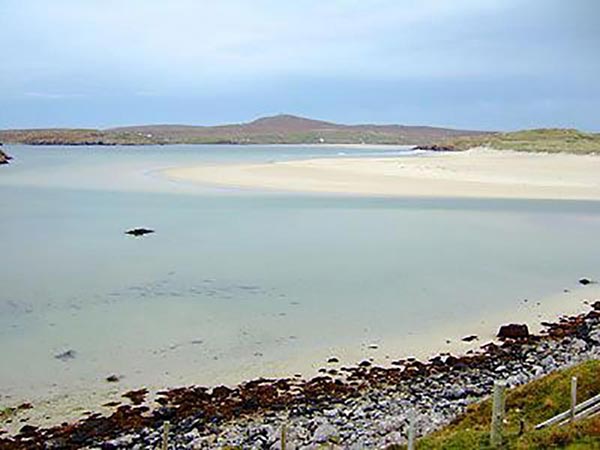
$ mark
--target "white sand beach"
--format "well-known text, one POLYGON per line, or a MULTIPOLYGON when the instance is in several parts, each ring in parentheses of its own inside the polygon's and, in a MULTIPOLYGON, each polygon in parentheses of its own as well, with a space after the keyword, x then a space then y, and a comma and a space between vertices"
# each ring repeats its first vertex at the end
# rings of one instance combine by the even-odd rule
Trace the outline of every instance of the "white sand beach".
POLYGON ((549 154, 473 149, 466 152, 425 154, 409 157, 312 159, 261 164, 211 165, 171 169, 164 171, 168 177, 197 183, 291 191, 340 193, 364 195, 427 197, 516 198, 547 199, 600 200, 600 155, 549 154))

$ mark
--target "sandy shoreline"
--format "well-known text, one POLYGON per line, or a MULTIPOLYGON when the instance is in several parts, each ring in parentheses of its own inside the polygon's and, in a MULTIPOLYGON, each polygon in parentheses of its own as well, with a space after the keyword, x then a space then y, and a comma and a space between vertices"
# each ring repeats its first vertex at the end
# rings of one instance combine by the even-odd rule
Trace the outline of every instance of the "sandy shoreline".
POLYGON ((526 199, 600 200, 600 155, 545 154, 474 149, 466 152, 425 154, 407 157, 339 158, 316 159, 259 164, 212 165, 170 169, 162 172, 171 179, 206 184, 271 190, 387 196, 425 197, 507 198, 526 199))
MULTIPOLYGON (((328 366, 327 361, 332 357, 338 359, 340 365, 355 366, 361 361, 370 361, 374 366, 390 368, 393 360, 413 357, 422 362, 441 354, 464 355, 491 342, 497 342, 496 333, 501 325, 509 323, 526 323, 531 333, 538 334, 544 329, 542 322, 556 323, 560 317, 574 317, 589 310, 590 304, 600 298, 600 286, 592 284, 549 295, 533 301, 515 300, 514 304, 504 312, 484 315, 477 321, 467 320, 460 323, 440 323, 435 329, 416 334, 400 333, 396 336, 382 336, 379 340, 371 342, 376 348, 371 348, 367 343, 351 348, 324 346, 320 348, 308 348, 285 360, 281 360, 274 364, 265 364, 260 371, 244 367, 234 368, 218 377, 204 380, 188 379, 174 385, 165 385, 128 379, 116 384, 92 383, 89 388, 50 396, 25 396, 13 399, 12 408, 24 403, 32 403, 34 407, 20 414, 18 418, 27 418, 27 424, 46 427, 63 422, 71 422, 81 419, 84 410, 109 414, 114 408, 101 406, 111 402, 123 402, 122 393, 141 388, 148 388, 150 400, 160 390, 192 385, 213 386, 224 385, 233 387, 248 380, 262 378, 279 379, 299 374, 306 380, 319 375, 328 366), (478 337, 467 343, 462 338, 474 335, 478 337)), ((16 433, 22 426, 22 422, 16 421, 11 424, 0 423, 9 433, 16 433)))
MULTIPOLYGON (((510 387, 519 386, 548 373, 585 361, 598 358, 600 329, 600 301, 593 304, 588 303, 586 312, 547 325, 543 334, 481 346, 477 351, 455 356, 445 352, 428 361, 421 361, 410 358, 397 360, 388 369, 366 361, 351 367, 341 365, 341 361, 330 360, 322 376, 311 379, 282 378, 278 379, 257 379, 232 387, 219 386, 211 390, 194 386, 164 391, 158 394, 158 401, 147 408, 147 389, 127 393, 130 401, 117 401, 113 406, 118 406, 111 415, 88 414, 78 422, 40 429, 36 428, 28 416, 31 406, 20 407, 15 418, 28 423, 16 436, 0 436, 0 446, 5 445, 9 448, 29 448, 33 444, 57 443, 65 448, 94 447, 104 444, 111 448, 136 448, 141 445, 155 448, 161 439, 164 419, 172 421, 171 438, 182 448, 211 448, 238 445, 255 448, 257 438, 266 425, 270 429, 286 424, 294 439, 306 445, 320 442, 315 428, 324 424, 344 444, 356 444, 363 448, 381 448, 392 443, 405 443, 405 430, 408 410, 414 408, 418 415, 418 435, 426 435, 446 424, 464 411, 466 406, 489 395, 493 382, 503 378, 510 387), (390 428, 389 416, 398 418, 390 428), (366 415, 367 410, 377 413, 366 415)), ((277 434, 269 431, 267 439, 276 441, 277 434)))

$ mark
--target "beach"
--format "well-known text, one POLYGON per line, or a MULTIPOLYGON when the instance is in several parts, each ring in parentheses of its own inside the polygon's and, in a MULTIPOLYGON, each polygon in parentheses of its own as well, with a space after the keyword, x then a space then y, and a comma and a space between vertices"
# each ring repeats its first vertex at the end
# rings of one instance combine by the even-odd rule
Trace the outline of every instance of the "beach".
MULTIPOLYGON (((17 145, 10 149, 15 158, 0 179, 7 225, 0 240, 6 255, 0 307, 3 336, 0 345, 5 364, 0 372, 2 406, 17 414, 0 425, 9 434, 19 433, 24 424, 46 428, 100 414, 117 420, 129 404, 121 395, 131 390, 148 389, 147 405, 154 410, 158 391, 187 386, 226 386, 231 389, 248 380, 291 378, 311 390, 314 377, 352 384, 341 367, 361 369, 368 363, 372 373, 396 374, 401 359, 426 364, 433 357, 467 357, 496 339, 501 324, 527 324, 531 333, 543 331, 542 323, 586 313, 600 296, 598 284, 581 285, 580 278, 598 279, 599 257, 592 244, 600 219, 599 202, 570 200, 595 191, 595 156, 529 155, 483 151, 460 153, 413 153, 407 147, 319 146, 163 146, 143 149, 118 146, 97 151, 59 147, 43 149, 17 145), (435 180, 454 186, 468 174, 480 198, 451 197, 457 190, 402 197, 379 185, 381 194, 370 194, 362 188, 386 178, 396 187, 398 166, 424 186, 435 186, 435 180), (485 198, 483 186, 500 196, 502 187, 523 185, 562 190, 572 197, 564 201, 493 197, 485 198), (319 191, 300 177, 271 182, 283 167, 299 173, 320 173, 319 191), (156 232, 138 239, 124 233, 134 227, 152 228, 156 232), (216 180, 178 178, 178 171, 210 175, 216 180), (564 167, 560 177, 547 176, 539 166, 548 167, 564 167), (249 172, 254 178, 245 184, 239 175, 249 172), (338 191, 326 184, 341 179, 338 191), (356 190, 348 189, 356 177, 356 190)), ((578 340, 565 342, 562 361, 545 366, 543 374, 571 362, 573 344, 580 360, 596 354, 598 347, 591 339, 585 348, 578 340)), ((547 349, 519 374, 521 382, 540 375, 541 360, 555 351, 547 349)), ((381 430, 387 426, 356 419, 343 426, 381 430)), ((438 425, 452 418, 464 405, 440 409, 438 425)), ((382 417, 406 409, 403 396, 392 410, 381 409, 382 417)), ((478 398, 488 393, 489 386, 479 379, 478 398)), ((377 389, 377 403, 392 394, 377 389)), ((469 377, 446 382, 470 383, 469 377)), ((110 425, 112 437, 123 433, 110 425)), ((237 441, 222 437, 223 446, 237 441)), ((111 437, 90 436, 90 442, 111 437)))
POLYGON ((166 170, 165 174, 171 179, 206 184, 290 191, 339 193, 344 194, 384 196, 537 199, 583 200, 600 200, 600 156, 592 155, 550 154, 474 149, 462 152, 423 153, 412 157, 330 158, 278 162, 263 164, 238 164, 198 166, 166 170))

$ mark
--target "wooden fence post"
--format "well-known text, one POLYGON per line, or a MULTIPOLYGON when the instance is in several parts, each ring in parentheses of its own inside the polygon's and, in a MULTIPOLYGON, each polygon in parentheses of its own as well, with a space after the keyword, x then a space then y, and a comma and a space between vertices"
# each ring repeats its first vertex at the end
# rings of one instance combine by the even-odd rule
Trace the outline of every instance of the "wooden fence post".
POLYGON ((490 442, 493 448, 502 445, 502 432, 505 408, 505 392, 506 384, 503 382, 497 381, 494 382, 493 395, 492 415, 490 435, 490 442))
POLYGON ((409 410, 408 417, 408 442, 407 446, 408 450, 415 450, 415 416, 416 416, 414 407, 409 410))
POLYGON ((286 450, 286 439, 287 441, 286 425, 287 424, 283 423, 281 429, 281 433, 280 446, 281 450, 286 450))
POLYGON ((162 450, 168 450, 168 443, 170 427, 170 423, 169 421, 165 421, 163 427, 162 448, 162 450))
POLYGON ((577 402, 577 377, 573 376, 571 379, 571 386, 570 407, 570 420, 572 423, 575 419, 575 409, 577 402))

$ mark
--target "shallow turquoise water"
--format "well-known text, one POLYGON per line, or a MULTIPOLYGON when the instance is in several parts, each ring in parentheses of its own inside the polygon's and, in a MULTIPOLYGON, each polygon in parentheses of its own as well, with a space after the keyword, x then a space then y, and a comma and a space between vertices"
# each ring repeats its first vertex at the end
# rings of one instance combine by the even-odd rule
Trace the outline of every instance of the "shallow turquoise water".
POLYGON ((468 331, 470 324, 515 310, 527 298, 531 305, 550 294, 575 285, 578 277, 598 275, 600 264, 596 233, 600 224, 600 203, 511 200, 399 199, 262 192, 175 183, 160 176, 159 169, 192 164, 271 161, 295 158, 381 155, 411 157, 396 150, 343 148, 190 146, 138 148, 31 148, 22 146, 7 149, 16 157, 15 164, 0 168, 0 355, 0 401, 86 389, 100 389, 107 374, 120 373, 128 385, 231 382, 260 375, 283 375, 318 367, 324 356, 334 353, 349 362, 369 354, 368 345, 375 343, 382 349, 374 358, 397 357, 416 350, 407 343, 416 336, 427 349, 428 337, 453 326, 468 331), (122 234, 125 229, 138 226, 154 227, 157 233, 138 240, 122 234), (77 358, 60 362, 55 355, 73 348, 77 358))

